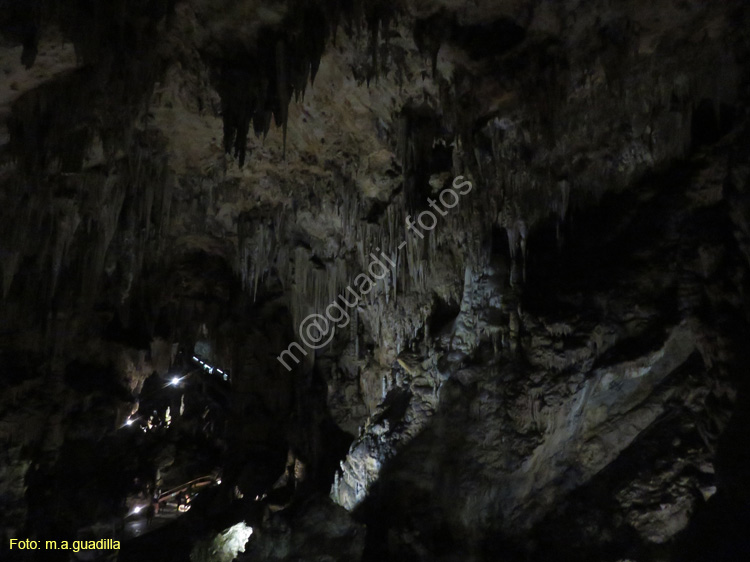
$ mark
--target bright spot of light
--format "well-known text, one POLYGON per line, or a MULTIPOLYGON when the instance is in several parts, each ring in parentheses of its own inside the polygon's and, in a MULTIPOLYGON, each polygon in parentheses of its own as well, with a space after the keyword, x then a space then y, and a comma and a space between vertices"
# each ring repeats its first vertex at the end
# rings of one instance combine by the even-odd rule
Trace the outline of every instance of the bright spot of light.
POLYGON ((236 558, 237 554, 245 551, 245 545, 250 537, 253 533, 253 528, 247 525, 242 521, 220 533, 216 535, 212 538, 198 545, 197 550, 206 554, 205 559, 225 561, 230 561, 236 558))
POLYGON ((132 425, 134 421, 132 419, 129 418, 125 421, 125 425, 130 426, 132 425))
POLYGON ((133 509, 133 513, 136 514, 140 513, 142 509, 142 506, 135 506, 133 509))
POLYGON ((175 377, 172 378, 170 382, 171 385, 175 386, 180 383, 180 378, 175 376, 175 377))
POLYGON ((227 374, 224 374, 223 377, 224 380, 228 380, 228 378, 227 374))

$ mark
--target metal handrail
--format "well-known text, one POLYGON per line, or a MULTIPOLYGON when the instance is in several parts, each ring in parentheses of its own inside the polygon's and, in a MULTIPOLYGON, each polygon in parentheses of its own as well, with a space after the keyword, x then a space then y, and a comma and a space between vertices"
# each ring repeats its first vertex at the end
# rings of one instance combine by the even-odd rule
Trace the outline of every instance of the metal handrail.
POLYGON ((216 481, 215 477, 209 475, 197 478, 160 494, 157 500, 157 504, 179 493, 192 487, 198 483, 202 482, 206 484, 209 484, 216 481))

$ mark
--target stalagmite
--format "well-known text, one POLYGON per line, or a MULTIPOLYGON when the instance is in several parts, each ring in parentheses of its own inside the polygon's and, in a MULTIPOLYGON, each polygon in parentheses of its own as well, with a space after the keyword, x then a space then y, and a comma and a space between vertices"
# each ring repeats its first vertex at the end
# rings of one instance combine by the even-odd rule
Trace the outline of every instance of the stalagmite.
POLYGON ((526 271, 527 249, 527 230, 526 225, 524 221, 517 221, 518 228, 520 240, 520 245, 522 253, 522 276, 524 283, 526 280, 526 271))

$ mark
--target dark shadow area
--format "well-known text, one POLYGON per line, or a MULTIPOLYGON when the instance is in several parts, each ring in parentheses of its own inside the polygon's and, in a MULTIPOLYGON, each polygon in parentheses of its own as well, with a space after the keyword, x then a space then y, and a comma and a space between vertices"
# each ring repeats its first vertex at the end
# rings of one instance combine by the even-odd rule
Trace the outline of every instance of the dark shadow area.
POLYGON ((456 302, 446 302, 435 296, 433 299, 432 313, 427 321, 429 333, 433 336, 440 334, 442 330, 451 325, 458 315, 460 311, 460 304, 456 302))
POLYGON ((736 359, 733 370, 733 382, 737 385, 739 392, 733 415, 719 440, 715 461, 717 492, 708 502, 697 510, 688 527, 677 538, 674 553, 674 562, 701 562, 707 560, 718 562, 743 562, 750 559, 750 481, 747 476, 750 472, 750 381, 745 375, 746 366, 750 360, 750 351, 746 343, 750 337, 750 328, 746 322, 737 320, 735 315, 735 320, 726 325, 735 336, 733 349, 736 359))
POLYGON ((126 401, 131 401, 132 397, 129 391, 124 388, 116 370, 110 366, 93 365, 76 360, 66 366, 64 378, 66 384, 78 392, 85 394, 98 392, 111 398, 126 401))
POLYGON ((451 40, 467 52, 472 59, 477 60, 501 54, 509 50, 523 41, 526 35, 526 30, 509 18, 501 18, 490 23, 478 25, 462 26, 456 24, 451 35, 451 40))
POLYGON ((740 114, 735 106, 714 99, 702 98, 693 111, 691 117, 691 150, 695 150, 701 147, 714 144, 734 129, 740 121, 740 114))
MULTIPOLYGON (((647 271, 659 283, 675 284, 675 279, 669 263, 655 261, 658 254, 670 254, 677 248, 680 224, 666 222, 667 210, 679 205, 684 199, 683 188, 700 166, 681 161, 666 172, 645 178, 635 188, 619 193, 609 192, 602 196, 595 208, 591 206, 571 209, 564 224, 558 225, 556 219, 546 221, 530 234, 528 243, 527 282, 524 287, 524 300, 529 310, 536 313, 577 314, 583 309, 591 309, 591 295, 613 290, 634 291, 632 280, 647 271), (558 245, 558 227, 563 231, 564 243, 558 245)), ((652 290, 662 292, 663 301, 659 306, 663 313, 676 312, 674 292, 655 285, 652 290)), ((663 321, 671 321, 668 315, 663 321)))

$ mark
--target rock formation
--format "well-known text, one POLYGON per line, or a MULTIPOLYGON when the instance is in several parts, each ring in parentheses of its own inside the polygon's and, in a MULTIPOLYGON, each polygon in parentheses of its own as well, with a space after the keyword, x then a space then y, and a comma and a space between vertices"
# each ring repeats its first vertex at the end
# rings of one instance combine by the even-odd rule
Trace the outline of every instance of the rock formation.
POLYGON ((13 551, 9 540, 120 540, 122 549, 101 554, 112 560, 548 561, 644 562, 743 561, 750 557, 749 403, 747 378, 750 270, 750 7, 741 0, 513 1, 397 0, 110 0, 106 1, 0 0, 0 363, 0 556, 4 560, 70 560, 71 551, 13 551), (187 496, 178 512, 136 532, 138 510, 172 488, 187 496), (311 314, 327 324, 305 332, 311 314))

